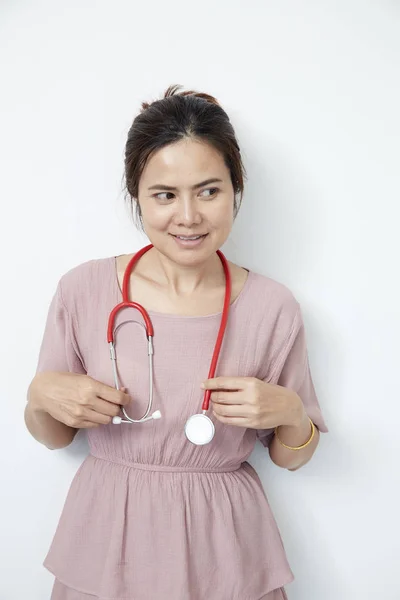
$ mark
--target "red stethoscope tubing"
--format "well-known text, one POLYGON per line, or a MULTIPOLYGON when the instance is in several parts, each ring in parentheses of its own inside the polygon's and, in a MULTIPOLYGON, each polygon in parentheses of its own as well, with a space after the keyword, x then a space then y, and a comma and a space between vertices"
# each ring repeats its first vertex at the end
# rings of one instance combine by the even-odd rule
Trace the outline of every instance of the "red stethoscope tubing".
MULTIPOLYGON (((107 339, 108 343, 114 343, 114 326, 116 317, 119 311, 125 308, 134 308, 140 312, 145 322, 146 332, 148 338, 154 336, 154 329, 149 315, 142 305, 129 301, 129 287, 130 277, 134 266, 143 255, 154 246, 149 244, 137 252, 129 262, 125 270, 122 288, 122 301, 111 311, 108 322, 107 335, 107 339)), ((231 277, 227 260, 221 251, 217 249, 217 253, 222 263, 225 275, 225 295, 221 321, 212 358, 208 375, 208 379, 214 378, 220 352, 225 332, 228 319, 231 295, 231 277)), ((207 411, 209 407, 211 391, 206 389, 202 406, 202 411, 207 411)))

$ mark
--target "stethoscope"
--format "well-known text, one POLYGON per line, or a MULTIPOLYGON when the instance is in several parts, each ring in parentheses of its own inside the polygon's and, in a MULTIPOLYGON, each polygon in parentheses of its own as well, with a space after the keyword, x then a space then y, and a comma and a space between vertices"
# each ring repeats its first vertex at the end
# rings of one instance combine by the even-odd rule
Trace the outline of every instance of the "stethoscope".
MULTIPOLYGON (((122 301, 111 311, 108 322, 107 340, 109 345, 115 388, 119 390, 120 386, 117 368, 117 362, 114 339, 115 334, 121 324, 114 328, 116 316, 119 311, 124 308, 133 308, 139 311, 144 319, 145 325, 136 321, 131 322, 145 327, 148 344, 149 370, 149 399, 147 409, 141 419, 132 419, 127 413, 124 407, 120 407, 125 419, 118 416, 113 418, 113 424, 130 423, 142 423, 149 420, 161 418, 161 413, 158 409, 149 416, 153 403, 153 389, 154 375, 153 358, 154 352, 153 345, 154 329, 148 313, 141 304, 129 301, 129 287, 130 277, 134 266, 143 255, 154 246, 149 244, 137 252, 129 262, 124 273, 122 292, 122 301)), ((206 390, 202 406, 202 413, 192 415, 185 424, 185 433, 188 440, 197 445, 205 445, 213 439, 215 432, 215 427, 213 422, 206 414, 209 408, 211 390, 206 390)), ((222 252, 217 250, 218 255, 222 263, 225 275, 225 295, 221 322, 209 370, 208 379, 214 378, 215 372, 228 318, 231 294, 231 278, 228 263, 222 252)))

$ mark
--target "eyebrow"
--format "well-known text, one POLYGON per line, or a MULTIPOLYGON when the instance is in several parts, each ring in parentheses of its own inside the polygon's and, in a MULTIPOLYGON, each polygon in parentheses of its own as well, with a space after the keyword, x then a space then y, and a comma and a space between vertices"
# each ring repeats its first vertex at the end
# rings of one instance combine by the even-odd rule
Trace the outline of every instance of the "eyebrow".
MULTIPOLYGON (((199 183, 192 186, 193 191, 194 190, 209 184, 218 182, 222 183, 223 182, 221 179, 215 178, 211 178, 199 183)), ((176 191, 177 189, 178 188, 162 184, 156 184, 148 188, 148 190, 159 189, 159 190, 172 191, 176 191)))

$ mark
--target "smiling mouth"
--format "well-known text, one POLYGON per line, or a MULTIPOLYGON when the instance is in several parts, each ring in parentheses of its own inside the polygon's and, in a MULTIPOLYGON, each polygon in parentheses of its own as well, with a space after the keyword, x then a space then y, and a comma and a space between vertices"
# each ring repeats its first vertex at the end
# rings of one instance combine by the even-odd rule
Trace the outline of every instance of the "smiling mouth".
POLYGON ((170 234, 174 237, 178 239, 180 239, 184 241, 192 241, 197 240, 203 237, 207 237, 205 236, 209 234, 206 234, 190 236, 185 236, 170 234))

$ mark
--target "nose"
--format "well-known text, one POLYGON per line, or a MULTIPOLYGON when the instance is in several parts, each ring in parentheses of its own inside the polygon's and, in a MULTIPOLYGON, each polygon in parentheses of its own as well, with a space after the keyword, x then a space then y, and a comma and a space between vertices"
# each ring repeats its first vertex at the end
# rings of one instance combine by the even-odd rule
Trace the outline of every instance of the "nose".
POLYGON ((201 215, 198 208, 198 205, 195 199, 189 195, 180 198, 177 204, 177 213, 175 219, 176 224, 184 226, 189 228, 193 225, 201 223, 201 215))

